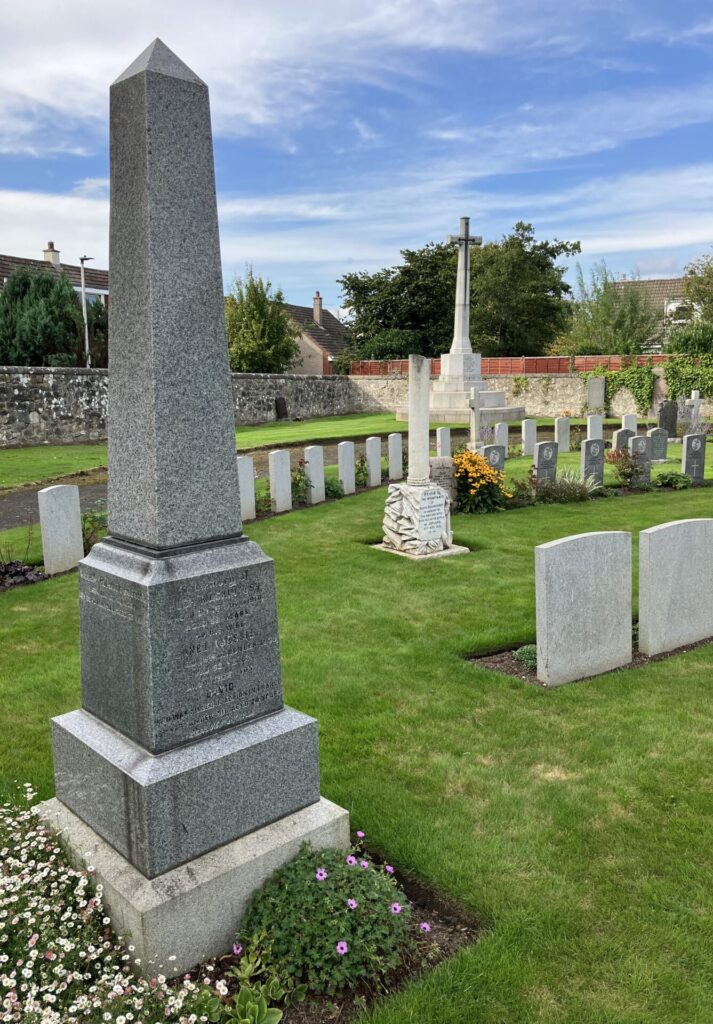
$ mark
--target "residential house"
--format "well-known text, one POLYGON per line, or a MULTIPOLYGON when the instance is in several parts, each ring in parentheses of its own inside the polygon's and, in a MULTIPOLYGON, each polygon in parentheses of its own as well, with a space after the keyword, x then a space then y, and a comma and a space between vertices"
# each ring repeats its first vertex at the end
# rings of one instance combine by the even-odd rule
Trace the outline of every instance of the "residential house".
POLYGON ((318 290, 316 291, 312 308, 285 303, 285 307, 300 331, 298 342, 300 354, 290 372, 298 374, 331 374, 333 360, 344 351, 347 346, 345 326, 331 313, 323 308, 323 301, 318 290))
MULTIPOLYGON (((42 260, 11 256, 0 254, 0 290, 15 268, 26 269, 35 272, 48 270, 57 274, 64 273, 77 292, 81 292, 81 269, 79 265, 68 264, 60 262, 60 251, 55 248, 54 242, 48 241, 42 260)), ((88 302, 100 300, 108 306, 109 292, 109 272, 85 265, 85 289, 88 302)))

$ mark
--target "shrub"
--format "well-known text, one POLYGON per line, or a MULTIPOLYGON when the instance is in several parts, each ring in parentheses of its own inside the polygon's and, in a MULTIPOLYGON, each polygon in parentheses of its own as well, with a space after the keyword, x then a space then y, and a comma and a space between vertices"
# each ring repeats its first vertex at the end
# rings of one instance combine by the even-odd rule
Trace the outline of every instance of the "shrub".
POLYGON ((256 495, 255 502, 256 516, 257 518, 266 516, 271 513, 271 495, 270 495, 269 486, 268 489, 265 493, 256 495))
POLYGON ((345 494, 343 486, 339 479, 329 477, 325 479, 325 497, 333 499, 339 499, 344 498, 345 494))
POLYGON ((414 948, 416 935, 407 898, 395 881, 391 868, 374 866, 356 847, 348 855, 338 850, 316 850, 305 844, 293 861, 277 871, 251 899, 242 921, 237 942, 270 965, 270 970, 304 984, 310 992, 334 994, 362 983, 383 990, 387 977, 399 967, 407 953, 414 948))
POLYGON ((640 486, 642 473, 641 469, 637 464, 636 457, 631 455, 626 449, 612 449, 605 452, 605 461, 613 467, 617 482, 621 487, 629 489, 640 486))
POLYGON ((454 454, 454 468, 457 488, 456 503, 458 511, 473 513, 485 513, 504 508, 511 495, 504 487, 504 473, 493 468, 485 457, 468 450, 461 450, 454 454))
POLYGON ((535 671, 537 666, 537 649, 535 644, 529 644, 521 647, 513 653, 513 657, 523 665, 527 669, 531 671, 535 671))
POLYGON ((511 489, 507 507, 518 508, 531 506, 536 503, 537 497, 534 474, 532 468, 526 479, 522 480, 515 480, 509 485, 511 489))
POLYGON ((599 487, 593 477, 581 478, 571 471, 565 470, 560 473, 556 479, 542 481, 537 487, 537 500, 542 503, 570 503, 587 501, 599 487))
POLYGON ((94 544, 98 542, 102 535, 106 533, 108 520, 107 505, 106 500, 97 500, 81 516, 81 522, 84 552, 85 556, 89 553, 94 544))
POLYGON ((293 505, 304 505, 308 504, 311 489, 311 485, 305 470, 306 460, 300 459, 297 466, 291 473, 291 492, 293 505))
POLYGON ((368 480, 367 464, 365 455, 359 454, 356 459, 355 464, 355 483, 357 487, 366 487, 368 480))
POLYGON ((669 488, 675 490, 689 489, 692 485, 692 478, 687 474, 675 471, 668 471, 660 473, 653 481, 653 485, 657 488, 669 488))

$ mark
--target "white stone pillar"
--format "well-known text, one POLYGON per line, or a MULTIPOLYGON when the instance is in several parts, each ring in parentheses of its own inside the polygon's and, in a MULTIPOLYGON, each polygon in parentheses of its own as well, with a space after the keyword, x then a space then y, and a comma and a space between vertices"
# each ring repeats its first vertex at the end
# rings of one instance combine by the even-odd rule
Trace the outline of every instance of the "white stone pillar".
POLYGON ((285 450, 270 451, 268 459, 271 505, 272 511, 276 513, 292 510, 291 476, 290 457, 289 451, 285 450))
POLYGON ((252 456, 237 456, 237 462, 241 517, 243 522, 254 520, 256 516, 254 465, 252 456))
POLYGON ((494 429, 494 445, 503 446, 505 451, 505 458, 507 455, 509 444, 509 437, 508 422, 500 422, 495 424, 494 429))
POLYGON ((522 440, 522 452, 523 456, 534 455, 535 445, 537 442, 537 420, 530 418, 521 420, 522 440))
POLYGON ((388 477, 391 482, 403 479, 403 440, 401 432, 395 432, 388 435, 388 477))
POLYGON ((409 364, 408 476, 407 481, 410 485, 420 486, 428 484, 430 477, 429 448, 429 408, 430 362, 425 357, 417 355, 409 355, 409 364))
POLYGON ((309 485, 309 491, 307 499, 310 504, 325 502, 324 456, 322 446, 312 445, 304 448, 305 472, 309 485))
POLYGON ((344 491, 345 495, 349 495, 354 494, 356 489, 355 480, 355 446, 353 441, 343 441, 337 445, 338 467, 338 477, 344 491))
POLYGON ((559 453, 566 453, 570 451, 570 419, 567 417, 556 417, 554 423, 555 442, 557 443, 559 453))
POLYGON ((596 414, 591 414, 587 416, 587 440, 603 439, 603 419, 602 415, 596 414))

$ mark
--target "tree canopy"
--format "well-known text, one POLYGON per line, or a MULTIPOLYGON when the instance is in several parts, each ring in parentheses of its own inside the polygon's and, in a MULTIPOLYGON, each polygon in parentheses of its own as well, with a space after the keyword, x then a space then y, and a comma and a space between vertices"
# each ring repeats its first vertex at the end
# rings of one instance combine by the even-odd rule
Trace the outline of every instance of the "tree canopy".
POLYGON ((295 361, 300 352, 296 341, 300 332, 284 305, 283 292, 279 289, 273 293, 271 283, 254 274, 250 266, 244 279, 236 278, 231 291, 225 298, 226 328, 227 332, 230 367, 233 372, 260 373, 281 373, 288 369, 295 361))
POLYGON ((554 347, 556 351, 572 354, 639 354, 647 350, 652 340, 660 330, 660 320, 650 306, 641 290, 636 287, 621 287, 626 279, 614 276, 603 261, 593 267, 587 280, 581 267, 577 264, 577 285, 570 328, 554 347))
MULTIPOLYGON (((16 268, 7 280, 0 294, 0 362, 7 365, 56 366, 84 365, 84 329, 80 297, 63 273, 58 275, 48 271, 33 272, 23 268, 16 268)), ((86 305, 90 340, 90 350, 93 365, 106 366, 107 344, 107 317, 103 302, 90 302, 86 305)))
MULTIPOLYGON (((512 232, 499 240, 471 249, 471 339, 475 349, 489 355, 540 354, 567 326, 571 308, 567 298, 571 290, 563 277, 565 269, 556 262, 580 251, 579 242, 536 241, 532 226, 519 221, 512 232)), ((402 264, 372 273, 353 272, 341 278, 343 305, 351 309, 349 328, 351 352, 354 358, 402 358, 413 352, 433 357, 448 351, 452 340, 457 262, 457 245, 430 243, 419 250, 402 250, 402 264)))

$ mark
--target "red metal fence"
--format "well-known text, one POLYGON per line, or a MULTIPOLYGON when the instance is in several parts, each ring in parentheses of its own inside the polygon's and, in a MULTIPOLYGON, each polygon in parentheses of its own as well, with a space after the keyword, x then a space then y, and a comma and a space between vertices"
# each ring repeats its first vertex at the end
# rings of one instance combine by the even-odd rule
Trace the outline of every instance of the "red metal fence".
MULTIPOLYGON (((634 364, 645 367, 651 359, 654 366, 664 364, 670 357, 666 354, 656 354, 652 356, 644 355, 635 357, 594 355, 570 357, 565 356, 545 357, 482 357, 481 370, 483 376, 501 375, 562 374, 585 372, 592 371, 598 367, 615 370, 634 364)), ((408 376, 408 360, 364 360, 351 362, 351 376, 408 376)), ((431 359, 431 373, 434 377, 440 374, 440 359, 431 359)))

